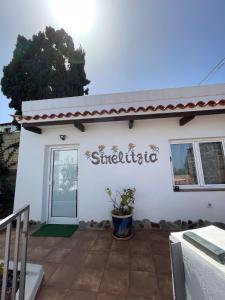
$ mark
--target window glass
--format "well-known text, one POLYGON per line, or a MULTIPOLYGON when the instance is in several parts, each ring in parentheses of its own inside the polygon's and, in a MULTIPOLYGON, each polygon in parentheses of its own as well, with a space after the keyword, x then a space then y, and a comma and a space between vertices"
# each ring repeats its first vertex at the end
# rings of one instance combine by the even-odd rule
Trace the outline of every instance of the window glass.
POLYGON ((174 177, 175 181, 175 185, 194 185, 198 183, 194 156, 193 148, 193 144, 191 143, 187 143, 185 144, 171 144, 171 148, 172 160, 174 177))
POLYGON ((221 142, 204 142, 199 144, 203 172, 205 184, 225 184, 225 166, 223 149, 222 144, 221 142))
POLYGON ((77 161, 78 151, 74 149, 72 150, 54 150, 53 161, 52 187, 51 212, 51 217, 75 217, 76 215, 77 188, 77 174, 78 168, 77 161))

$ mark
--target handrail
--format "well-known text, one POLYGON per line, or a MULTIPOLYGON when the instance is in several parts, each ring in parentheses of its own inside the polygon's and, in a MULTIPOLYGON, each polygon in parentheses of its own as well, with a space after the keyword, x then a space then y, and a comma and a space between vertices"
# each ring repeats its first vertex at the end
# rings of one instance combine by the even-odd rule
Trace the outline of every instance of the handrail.
POLYGON ((1 221, 0 222, 0 230, 6 228, 5 252, 4 261, 3 277, 2 281, 1 300, 6 300, 6 292, 8 279, 9 261, 10 254, 11 236, 12 222, 16 219, 16 228, 15 245, 13 265, 13 272, 12 287, 11 300, 14 300, 16 297, 17 275, 18 268, 18 264, 20 240, 20 234, 22 242, 21 245, 20 266, 20 270, 19 293, 19 300, 24 300, 25 292, 26 269, 27 251, 27 239, 28 235, 29 215, 29 210, 30 206, 26 204, 26 206, 14 213, 10 215, 1 221), (23 221, 22 228, 22 232, 21 229, 21 220, 23 221))
POLYGON ((14 213, 11 214, 7 217, 0 221, 0 230, 4 228, 7 224, 15 219, 16 219, 17 216, 22 214, 25 210, 29 209, 29 205, 27 205, 25 206, 14 213))

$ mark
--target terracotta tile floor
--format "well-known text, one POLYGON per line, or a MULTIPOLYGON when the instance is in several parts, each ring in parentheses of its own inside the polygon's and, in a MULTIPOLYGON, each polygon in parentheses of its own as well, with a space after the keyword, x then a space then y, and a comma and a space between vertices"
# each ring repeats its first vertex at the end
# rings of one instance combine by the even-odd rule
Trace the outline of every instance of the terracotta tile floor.
POLYGON ((157 230, 145 230, 137 231, 132 239, 128 241, 118 241, 113 239, 110 230, 97 231, 93 230, 77 230, 71 238, 57 238, 29 237, 28 246, 28 261, 31 262, 42 264, 44 268, 45 276, 38 294, 36 300, 66 300, 68 299, 79 300, 168 300, 172 299, 171 277, 168 241, 168 234, 157 230))

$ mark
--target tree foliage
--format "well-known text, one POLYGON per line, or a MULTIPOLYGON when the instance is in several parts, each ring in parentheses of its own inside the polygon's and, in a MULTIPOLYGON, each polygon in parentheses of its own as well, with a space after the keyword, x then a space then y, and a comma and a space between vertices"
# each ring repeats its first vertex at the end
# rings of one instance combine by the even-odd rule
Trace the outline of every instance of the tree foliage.
POLYGON ((13 154, 17 151, 19 146, 19 142, 16 142, 7 146, 4 146, 4 135, 1 131, 0 134, 0 218, 3 218, 7 216, 11 213, 12 213, 13 207, 13 203, 15 188, 15 182, 10 175, 10 173, 9 168, 17 164, 16 163, 13 159, 13 154))
POLYGON ((83 88, 91 82, 87 78, 84 70, 85 60, 85 52, 81 47, 75 48, 72 38, 62 29, 56 30, 51 27, 46 27, 45 31, 39 33, 35 35, 30 39, 25 38, 24 36, 18 35, 16 45, 11 62, 3 68, 3 76, 1 81, 2 91, 11 100, 8 107, 16 109, 16 114, 21 114, 21 105, 22 101, 36 100, 63 97, 80 96, 88 93, 88 89, 83 88))
POLYGON ((19 146, 19 142, 17 142, 7 145, 9 146, 4 146, 4 135, 1 131, 0 134, 0 185, 3 179, 4 181, 8 172, 9 168, 17 164, 17 162, 12 159, 15 152, 18 150, 19 146))

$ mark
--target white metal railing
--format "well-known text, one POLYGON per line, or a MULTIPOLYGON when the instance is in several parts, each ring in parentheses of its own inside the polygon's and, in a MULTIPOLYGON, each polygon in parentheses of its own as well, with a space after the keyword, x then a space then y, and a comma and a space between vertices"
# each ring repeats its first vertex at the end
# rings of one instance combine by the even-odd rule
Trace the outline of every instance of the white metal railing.
POLYGON ((1 300, 6 300, 6 293, 8 280, 9 262, 10 254, 11 238, 12 222, 16 219, 16 225, 15 246, 13 262, 13 272, 12 287, 11 300, 14 300, 16 297, 17 277, 20 246, 20 238, 21 240, 20 265, 20 269, 19 292, 19 300, 24 300, 25 290, 26 269, 27 251, 28 224, 29 222, 29 204, 21 209, 10 215, 1 221, 0 222, 0 231, 6 228, 5 250, 4 261, 4 265, 2 283, 1 300), (22 231, 20 230, 22 226, 22 231))

